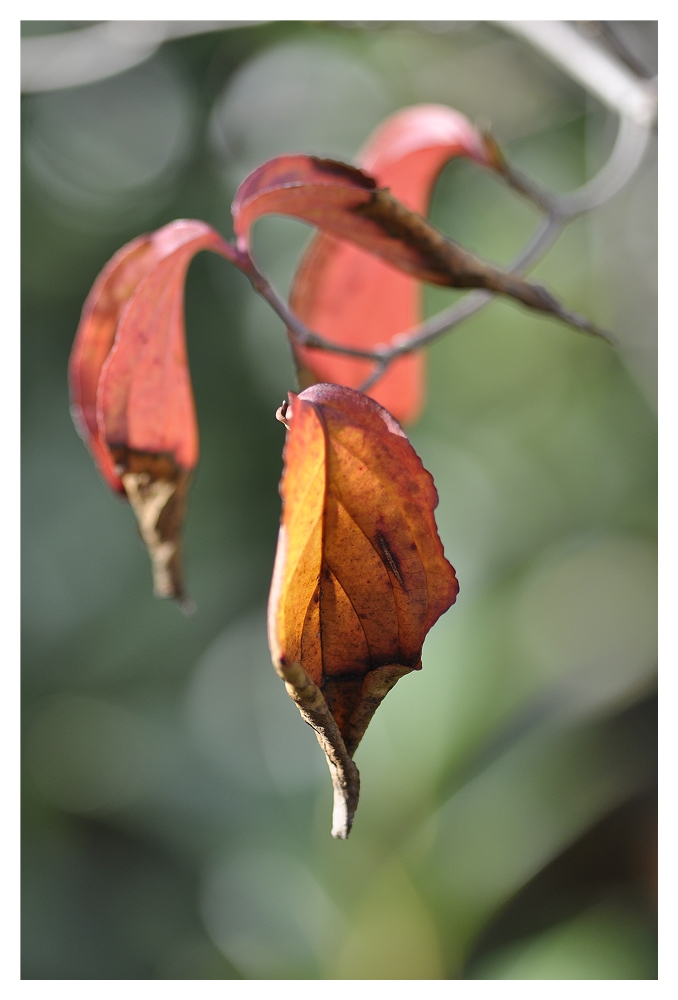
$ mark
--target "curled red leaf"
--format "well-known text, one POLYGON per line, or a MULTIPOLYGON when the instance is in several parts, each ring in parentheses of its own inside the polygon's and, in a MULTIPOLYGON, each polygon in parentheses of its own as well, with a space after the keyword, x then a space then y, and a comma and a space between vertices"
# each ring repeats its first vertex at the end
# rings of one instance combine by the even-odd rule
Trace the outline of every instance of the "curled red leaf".
POLYGON ((151 236, 140 236, 120 249, 106 265, 98 276, 84 304, 69 362, 69 381, 72 415, 79 433, 88 446, 103 477, 112 489, 124 493, 124 487, 115 469, 113 459, 98 426, 96 408, 98 385, 103 365, 112 347, 120 317, 136 288, 157 262, 158 252, 151 236))
POLYGON ((105 481, 112 489, 125 494, 132 504, 153 564, 155 592, 160 596, 182 597, 179 546, 190 474, 198 459, 198 432, 186 352, 183 306, 185 275, 191 260, 199 250, 210 249, 233 260, 237 253, 211 226, 195 220, 178 220, 149 235, 139 237, 121 249, 102 270, 86 300, 70 358, 69 375, 73 418, 105 481))
POLYGON ((232 203, 233 226, 239 250, 249 251, 251 227, 258 218, 271 213, 292 215, 350 240, 363 241, 370 239, 374 226, 354 215, 354 210, 369 204, 377 185, 374 179, 356 168, 340 162, 300 154, 275 157, 252 171, 239 187, 232 203))
POLYGON ((334 836, 347 837, 357 802, 357 771, 351 760, 371 718, 387 691, 405 674, 421 668, 422 643, 431 626, 456 599, 458 586, 453 568, 444 556, 433 513, 439 499, 431 478, 396 420, 374 400, 349 388, 320 383, 291 398, 291 405, 283 416, 289 427, 282 484, 283 512, 269 605, 269 640, 274 664, 305 718, 315 728, 328 759, 335 786, 334 836))

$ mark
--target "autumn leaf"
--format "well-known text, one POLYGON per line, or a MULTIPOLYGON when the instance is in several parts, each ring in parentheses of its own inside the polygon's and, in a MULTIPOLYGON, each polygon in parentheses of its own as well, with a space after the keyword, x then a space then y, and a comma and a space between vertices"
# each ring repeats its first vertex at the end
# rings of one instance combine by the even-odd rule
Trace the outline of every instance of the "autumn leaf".
MULTIPOLYGON (((321 232, 312 239, 298 267, 290 293, 290 307, 307 326, 335 344, 367 350, 390 342, 395 335, 415 327, 422 319, 420 282, 362 249, 321 232)), ((419 105, 398 111, 379 126, 358 156, 358 165, 410 210, 427 216, 433 184, 443 165, 455 156, 466 156, 487 167, 494 167, 494 156, 484 136, 475 129, 463 114, 441 105, 419 105)), ((422 410, 425 392, 425 362, 423 352, 414 352, 396 359, 368 393, 404 424, 416 420, 422 410)), ((301 383, 330 382, 357 388, 366 380, 374 366, 370 362, 300 346, 295 348, 301 383)))
POLYGON ((131 296, 142 280, 157 263, 159 253, 151 237, 143 235, 122 247, 106 265, 97 278, 85 302, 69 362, 69 379, 72 417, 81 436, 88 446, 103 477, 111 488, 120 492, 124 489, 111 454, 98 426, 96 408, 98 385, 103 365, 112 347, 120 317, 131 296))
POLYGON ((448 287, 485 289, 512 297, 528 307, 554 315, 568 323, 597 334, 597 330, 584 319, 568 311, 546 289, 519 276, 492 266, 447 237, 416 212, 409 210, 386 189, 378 187, 376 180, 365 172, 340 162, 303 155, 283 155, 269 161, 253 171, 238 188, 232 206, 233 224, 238 250, 243 257, 249 254, 251 227, 258 218, 268 214, 290 215, 316 226, 324 233, 340 240, 351 242, 421 281, 448 287))
POLYGON ((321 383, 290 397, 291 405, 278 412, 288 427, 282 488, 283 511, 269 605, 269 640, 274 664, 306 721, 314 727, 328 760, 335 790, 333 836, 347 837, 358 800, 358 773, 352 757, 377 707, 399 678, 421 667, 421 649, 428 630, 456 599, 458 586, 454 571, 444 555, 433 514, 438 498, 433 482, 397 421, 375 401, 352 389, 321 383))
POLYGON ((199 220, 178 220, 149 235, 142 236, 123 247, 102 270, 86 300, 70 358, 69 375, 73 418, 107 485, 126 496, 135 511, 139 528, 152 560, 155 593, 162 597, 183 597, 180 561, 180 538, 190 474, 198 459, 198 431, 186 352, 183 307, 185 275, 195 253, 206 248, 233 259, 237 253, 215 230, 199 220))

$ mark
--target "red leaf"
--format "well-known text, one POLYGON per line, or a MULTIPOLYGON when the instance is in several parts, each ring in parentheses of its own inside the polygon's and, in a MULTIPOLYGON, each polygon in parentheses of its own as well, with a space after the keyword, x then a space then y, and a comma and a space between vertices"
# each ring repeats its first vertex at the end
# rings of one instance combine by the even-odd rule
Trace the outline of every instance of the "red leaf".
POLYGON ((111 349, 120 317, 136 287, 157 262, 158 252, 151 236, 140 236, 119 250, 99 274, 85 302, 69 362, 69 380, 71 400, 71 411, 76 427, 88 446, 103 477, 111 488, 124 493, 122 482, 115 471, 111 453, 100 435, 96 413, 97 390, 102 367, 111 349))
MULTIPOLYGON (((301 219, 339 239, 355 243, 395 266, 433 283, 448 284, 456 282, 455 267, 460 250, 419 216, 407 210, 385 190, 377 188, 375 179, 352 166, 336 161, 301 155, 283 155, 268 161, 250 174, 237 191, 232 205, 233 223, 238 249, 243 253, 249 252, 251 227, 257 219, 268 214, 285 214, 301 219)), ((462 265, 471 257, 462 250, 462 265)))
POLYGON ((183 307, 185 275, 191 260, 199 250, 210 249, 234 261, 238 253, 212 228, 200 221, 178 220, 151 234, 139 238, 121 249, 99 275, 84 306, 69 365, 73 417, 104 478, 112 488, 125 493, 135 509, 140 529, 153 561, 155 588, 159 596, 180 596, 179 537, 189 476, 198 459, 198 432, 186 352, 183 307))
POLYGON ((132 295, 119 323, 116 339, 101 373, 97 410, 98 424, 109 446, 153 453, 169 453, 183 470, 189 471, 195 466, 198 456, 197 426, 186 354, 183 306, 185 276, 192 259, 199 250, 210 249, 232 258, 234 252, 216 231, 203 222, 179 219, 153 234, 152 239, 159 252, 153 267, 132 295))
POLYGON ((485 140, 464 115, 443 105, 430 104, 405 108, 385 120, 370 138, 359 155, 359 163, 362 169, 374 175, 379 185, 389 187, 393 195, 409 208, 421 214, 427 214, 432 184, 445 163, 455 156, 466 156, 485 166, 493 166, 485 140))
POLYGON ((448 239, 418 214, 407 209, 384 188, 378 189, 376 179, 361 170, 337 161, 298 154, 277 156, 255 169, 238 188, 232 206, 233 222, 238 248, 243 254, 249 251, 251 226, 260 217, 273 213, 290 215, 308 222, 331 236, 354 243, 393 265, 423 280, 454 287, 485 287, 488 277, 506 277, 493 269, 448 239))
MULTIPOLYGON (((421 321, 421 283, 360 248, 321 233, 312 240, 298 268, 290 294, 290 307, 307 326, 333 343, 366 350, 389 342, 399 333, 412 328, 421 321)), ((492 165, 484 138, 461 113, 440 105, 421 105, 401 110, 386 120, 373 134, 359 156, 359 166, 374 176, 380 188, 385 186, 406 208, 426 216, 434 181, 445 163, 457 155, 467 156, 486 166, 492 165)), ((398 358, 368 394, 388 409, 401 423, 417 420, 424 403, 424 354, 417 352, 398 358)), ((296 353, 304 381, 331 382, 356 388, 365 381, 373 367, 372 363, 298 346, 296 353)))
POLYGON ((254 222, 264 215, 274 213, 292 215, 348 239, 369 240, 374 237, 374 225, 353 214, 353 210, 369 203, 376 187, 375 180, 354 167, 332 160, 325 160, 305 155, 283 155, 268 161, 250 173, 237 190, 232 206, 233 224, 239 250, 248 251, 250 243, 250 229, 254 222))
POLYGON ((453 568, 445 558, 432 513, 439 500, 431 478, 396 420, 376 402, 349 388, 321 383, 290 397, 291 405, 283 417, 289 427, 282 484, 283 512, 269 605, 269 640, 274 664, 306 719, 315 728, 328 758, 338 794, 335 835, 346 837, 357 798, 357 771, 350 761, 379 702, 402 675, 421 668, 422 643, 431 626, 456 599, 458 586, 453 568), (339 779, 352 786, 352 800, 339 779))

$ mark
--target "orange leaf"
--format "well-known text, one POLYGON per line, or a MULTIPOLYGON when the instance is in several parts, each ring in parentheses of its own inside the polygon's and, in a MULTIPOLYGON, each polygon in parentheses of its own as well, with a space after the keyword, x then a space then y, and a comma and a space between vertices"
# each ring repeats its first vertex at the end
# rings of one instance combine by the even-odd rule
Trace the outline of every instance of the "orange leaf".
POLYGON ((347 837, 357 801, 357 773, 352 757, 380 701, 402 675, 421 668, 422 643, 431 626, 455 601, 459 587, 452 567, 445 558, 433 515, 438 499, 434 484, 398 423, 377 402, 349 388, 322 383, 290 397, 291 405, 282 416, 289 427, 282 484, 283 512, 269 605, 269 640, 274 664, 306 719, 315 728, 329 762, 335 788, 334 836, 347 837))
POLYGON ((182 597, 179 557, 179 542, 190 473, 198 459, 198 432, 186 352, 183 308, 184 282, 189 263, 198 251, 209 248, 233 260, 237 252, 212 228, 200 221, 178 220, 149 235, 138 238, 119 250, 99 275, 85 303, 69 363, 69 374, 73 418, 107 484, 113 489, 126 494, 135 511, 141 533, 153 563, 155 591, 158 596, 182 597))
MULTIPOLYGON (((390 342, 396 334, 412 328, 421 321, 421 283, 360 248, 322 233, 313 238, 298 268, 290 294, 290 307, 308 327, 341 346, 366 349, 390 342)), ((359 167, 373 175, 380 187, 386 187, 408 209, 426 216, 435 179, 446 162, 457 155, 467 156, 486 166, 493 166, 485 139, 461 113, 440 105, 419 105, 394 113, 375 131, 359 156, 359 167)), ((424 354, 418 351, 397 359, 368 393, 402 422, 416 421, 424 404, 424 354)), ((331 382, 356 388, 365 381, 373 367, 371 362, 298 346, 296 353, 304 382, 331 382)))

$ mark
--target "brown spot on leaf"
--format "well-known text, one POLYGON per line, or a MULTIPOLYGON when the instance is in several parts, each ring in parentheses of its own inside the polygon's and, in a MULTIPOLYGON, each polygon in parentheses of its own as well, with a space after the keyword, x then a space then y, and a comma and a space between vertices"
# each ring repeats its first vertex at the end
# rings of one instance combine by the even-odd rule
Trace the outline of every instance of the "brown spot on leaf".
POLYGON ((377 187, 377 183, 374 178, 360 169, 344 162, 326 158, 319 158, 314 156, 309 158, 311 159, 319 171, 356 183, 369 190, 373 190, 377 187))
MULTIPOLYGON (((390 548, 384 536, 379 533, 377 540, 382 553, 389 567, 403 589, 405 586, 397 561, 390 548)), ((416 546, 413 542, 409 547, 412 552, 413 548, 416 552, 416 546)))

